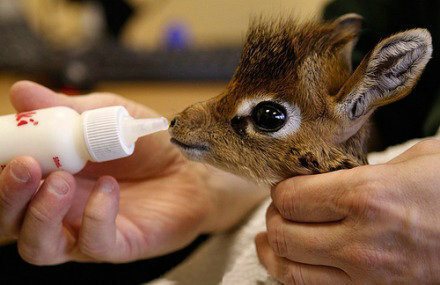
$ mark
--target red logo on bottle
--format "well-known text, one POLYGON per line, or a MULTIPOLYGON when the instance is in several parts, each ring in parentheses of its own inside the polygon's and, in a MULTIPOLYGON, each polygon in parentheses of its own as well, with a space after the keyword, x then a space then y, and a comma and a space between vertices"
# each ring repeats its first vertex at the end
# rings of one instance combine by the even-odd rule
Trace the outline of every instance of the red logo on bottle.
POLYGON ((24 112, 16 114, 16 118, 17 124, 18 127, 30 123, 34 125, 34 126, 38 125, 39 122, 34 120, 34 119, 31 117, 37 113, 34 111, 30 111, 28 112, 24 112), (29 122, 28 120, 29 118, 29 122))
POLYGON ((62 166, 62 165, 58 156, 54 156, 56 157, 53 157, 53 160, 57 168, 61 168, 62 166))

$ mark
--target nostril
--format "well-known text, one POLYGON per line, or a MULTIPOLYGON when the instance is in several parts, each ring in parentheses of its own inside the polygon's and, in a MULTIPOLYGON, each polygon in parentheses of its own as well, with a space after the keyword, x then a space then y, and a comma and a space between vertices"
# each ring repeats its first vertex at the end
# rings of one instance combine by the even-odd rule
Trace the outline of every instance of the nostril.
POLYGON ((175 117, 170 123, 170 127, 174 127, 177 121, 177 120, 175 117))

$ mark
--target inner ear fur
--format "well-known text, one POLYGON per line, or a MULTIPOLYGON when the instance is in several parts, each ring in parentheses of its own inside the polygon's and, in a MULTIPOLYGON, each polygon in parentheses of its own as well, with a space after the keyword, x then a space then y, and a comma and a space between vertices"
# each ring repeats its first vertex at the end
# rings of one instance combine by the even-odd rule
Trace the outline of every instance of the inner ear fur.
POLYGON ((432 39, 430 33, 425 29, 412 29, 394 35, 381 41, 363 60, 359 66, 347 81, 335 97, 335 101, 339 115, 348 119, 355 120, 372 112, 375 108, 398 100, 404 97, 409 93, 416 83, 432 54, 432 39))

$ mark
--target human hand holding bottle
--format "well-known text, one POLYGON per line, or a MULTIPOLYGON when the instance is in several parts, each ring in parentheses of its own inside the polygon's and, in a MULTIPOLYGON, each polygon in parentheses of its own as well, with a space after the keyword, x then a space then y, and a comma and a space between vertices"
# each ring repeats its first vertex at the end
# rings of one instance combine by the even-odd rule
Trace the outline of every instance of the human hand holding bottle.
MULTIPOLYGON (((100 261, 123 262, 160 255, 176 250, 188 244, 199 234, 225 229, 233 225, 265 195, 254 195, 255 191, 239 191, 239 189, 250 189, 254 186, 234 178, 213 174, 202 166, 185 160, 177 149, 170 144, 168 134, 163 132, 140 139, 137 143, 134 154, 128 158, 102 163, 89 163, 81 172, 74 176, 62 171, 51 173, 40 186, 41 170, 37 162, 32 157, 18 157, 8 164, 0 175, 0 236, 17 238, 19 253, 27 261, 34 264, 57 264, 69 261, 100 261)), ((155 113, 144 106, 111 94, 99 94, 76 97, 69 97, 57 94, 39 85, 29 82, 21 82, 14 85, 11 91, 11 101, 18 112, 61 105, 70 107, 81 113, 86 110, 113 105, 124 105, 133 117, 157 117, 155 113)))

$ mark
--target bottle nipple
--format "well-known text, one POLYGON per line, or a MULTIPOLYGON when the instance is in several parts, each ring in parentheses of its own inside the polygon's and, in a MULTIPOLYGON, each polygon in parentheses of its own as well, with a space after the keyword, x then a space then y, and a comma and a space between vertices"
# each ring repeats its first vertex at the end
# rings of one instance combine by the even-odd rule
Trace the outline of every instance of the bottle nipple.
POLYGON ((129 115, 128 111, 123 106, 112 106, 86 111, 82 114, 84 134, 86 145, 92 161, 97 162, 107 161, 129 156, 134 152, 135 142, 140 137, 160 131, 168 129, 168 122, 166 118, 157 118, 135 119, 129 115))
POLYGON ((167 119, 163 117, 159 118, 155 118, 135 119, 131 117, 124 117, 122 123, 122 136, 126 145, 131 145, 135 143, 138 138, 160 131, 168 129, 168 123, 167 119))

